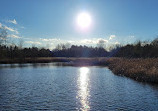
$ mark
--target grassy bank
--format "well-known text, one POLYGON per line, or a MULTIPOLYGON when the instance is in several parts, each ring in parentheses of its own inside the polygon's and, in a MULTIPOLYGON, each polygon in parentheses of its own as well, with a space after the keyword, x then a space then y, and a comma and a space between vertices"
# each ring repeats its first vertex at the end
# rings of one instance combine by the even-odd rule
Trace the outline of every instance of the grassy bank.
POLYGON ((132 78, 138 81, 154 83, 158 83, 158 58, 139 59, 135 59, 119 58, 62 58, 64 57, 56 58, 48 57, 46 58, 35 58, 17 59, 6 59, 0 60, 0 63, 6 64, 19 63, 41 63, 58 62, 65 62, 69 64, 69 65, 76 66, 88 66, 92 65, 101 66, 108 66, 112 71, 115 74, 132 78))
POLYGON ((107 64, 107 67, 108 65, 109 69, 111 69, 113 73, 119 75, 129 77, 134 79, 138 81, 154 83, 158 83, 158 58, 148 59, 134 59, 118 58, 111 58, 106 60, 107 64))

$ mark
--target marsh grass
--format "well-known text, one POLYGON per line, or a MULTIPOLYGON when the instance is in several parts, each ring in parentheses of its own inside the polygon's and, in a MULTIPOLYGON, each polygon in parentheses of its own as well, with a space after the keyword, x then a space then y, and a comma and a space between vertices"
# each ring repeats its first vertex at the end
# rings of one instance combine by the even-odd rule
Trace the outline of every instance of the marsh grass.
POLYGON ((158 58, 154 58, 142 59, 143 58, 135 59, 119 58, 110 58, 105 61, 109 64, 108 65, 109 69, 111 69, 113 73, 119 75, 129 77, 139 81, 150 82, 154 83, 158 83, 158 58))

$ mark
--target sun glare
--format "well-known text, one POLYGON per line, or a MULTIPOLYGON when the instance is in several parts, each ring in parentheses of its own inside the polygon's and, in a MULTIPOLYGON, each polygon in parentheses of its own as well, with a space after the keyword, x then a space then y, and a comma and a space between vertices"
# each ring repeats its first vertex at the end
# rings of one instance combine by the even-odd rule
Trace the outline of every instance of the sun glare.
POLYGON ((88 67, 81 67, 79 71, 80 71, 78 82, 79 89, 78 94, 78 98, 80 98, 80 103, 81 101, 82 106, 81 110, 86 111, 88 111, 90 108, 89 104, 89 100, 88 99, 90 95, 89 94, 89 87, 88 89, 89 85, 89 75, 90 71, 88 67))
POLYGON ((85 12, 80 13, 77 17, 77 25, 82 29, 86 29, 90 27, 92 20, 90 14, 85 12))
POLYGON ((83 74, 87 74, 89 72, 89 68, 85 67, 81 67, 80 70, 81 73, 83 74))

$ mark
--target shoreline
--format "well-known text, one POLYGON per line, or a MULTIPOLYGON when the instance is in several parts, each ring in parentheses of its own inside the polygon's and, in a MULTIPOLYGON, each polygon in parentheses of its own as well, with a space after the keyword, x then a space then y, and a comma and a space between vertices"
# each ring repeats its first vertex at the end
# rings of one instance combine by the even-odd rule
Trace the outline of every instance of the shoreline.
POLYGON ((108 65, 107 65, 110 70, 115 74, 121 76, 123 76, 131 78, 137 81, 151 83, 156 83, 157 85, 158 81, 158 58, 153 58, 141 59, 143 58, 135 59, 119 58, 112 58, 114 59, 109 59, 108 61, 108 65))
POLYGON ((6 59, 0 60, 0 64, 16 64, 35 63, 46 63, 61 62, 74 66, 104 66, 109 68, 114 74, 131 78, 137 81, 143 82, 154 83, 158 84, 158 58, 150 58, 144 59, 140 58, 136 59, 118 58, 111 57, 111 58, 102 57, 88 58, 77 58, 69 57, 71 58, 61 57, 42 57, 40 58, 35 58, 17 59, 6 59))

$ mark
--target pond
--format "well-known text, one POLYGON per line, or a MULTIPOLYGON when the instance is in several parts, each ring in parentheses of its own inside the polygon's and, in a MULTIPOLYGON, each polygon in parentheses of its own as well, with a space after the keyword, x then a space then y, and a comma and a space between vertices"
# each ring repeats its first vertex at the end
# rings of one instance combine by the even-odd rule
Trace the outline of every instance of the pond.
POLYGON ((25 64, 17 65, 19 64, 7 65, 0 65, 0 110, 9 110, 7 111, 16 110, 33 110, 31 111, 38 110, 58 110, 62 111, 62 110, 66 111, 77 110, 86 111, 90 110, 94 111, 99 110, 108 110, 106 111, 113 110, 133 111, 138 110, 154 111, 158 110, 158 85, 154 85, 137 82, 128 78, 115 75, 106 67, 89 66, 82 67, 64 66, 60 64, 50 63, 48 64, 25 64))

